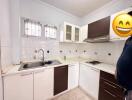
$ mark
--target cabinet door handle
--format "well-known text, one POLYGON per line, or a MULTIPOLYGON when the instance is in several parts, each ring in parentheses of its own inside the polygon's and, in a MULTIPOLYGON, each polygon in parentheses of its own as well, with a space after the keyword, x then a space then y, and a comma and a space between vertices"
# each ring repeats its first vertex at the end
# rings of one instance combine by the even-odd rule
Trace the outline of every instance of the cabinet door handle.
POLYGON ((60 69, 64 69, 68 67, 66 67, 60 67, 60 69))
POLYGON ((30 75, 33 73, 31 72, 30 73, 26 73, 20 75, 22 76, 25 76, 30 75))
POLYGON ((36 74, 44 72, 44 70, 42 70, 40 71, 33 72, 36 74))
POLYGON ((103 82, 106 84, 116 89, 116 87, 111 84, 107 82, 103 82))
POLYGON ((69 67, 72 67, 76 65, 74 65, 69 65, 69 67))
POLYGON ((97 72, 99 72, 99 70, 94 68, 91 68, 91 70, 93 70, 97 72))
POLYGON ((116 98, 116 96, 108 91, 104 89, 104 91, 113 97, 116 98))

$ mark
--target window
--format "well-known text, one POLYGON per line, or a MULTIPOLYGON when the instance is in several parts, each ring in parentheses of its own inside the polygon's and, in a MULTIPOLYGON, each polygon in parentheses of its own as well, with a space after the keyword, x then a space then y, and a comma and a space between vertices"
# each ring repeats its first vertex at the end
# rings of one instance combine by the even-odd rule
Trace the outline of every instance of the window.
POLYGON ((33 36, 40 37, 42 32, 42 24, 41 26, 40 22, 33 21, 28 19, 25 19, 24 22, 24 32, 26 36, 33 36))
POLYGON ((57 29, 57 27, 55 26, 50 26, 46 25, 44 26, 45 32, 45 37, 48 38, 56 39, 57 29))

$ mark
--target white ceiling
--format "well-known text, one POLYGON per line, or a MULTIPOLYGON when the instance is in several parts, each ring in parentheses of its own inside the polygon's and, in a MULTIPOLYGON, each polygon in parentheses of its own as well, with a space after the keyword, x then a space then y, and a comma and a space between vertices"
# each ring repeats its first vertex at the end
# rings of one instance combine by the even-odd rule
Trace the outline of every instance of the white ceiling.
POLYGON ((99 8, 107 3, 111 1, 112 0, 40 0, 54 6, 65 11, 80 17, 82 17, 86 15, 96 9, 99 8))

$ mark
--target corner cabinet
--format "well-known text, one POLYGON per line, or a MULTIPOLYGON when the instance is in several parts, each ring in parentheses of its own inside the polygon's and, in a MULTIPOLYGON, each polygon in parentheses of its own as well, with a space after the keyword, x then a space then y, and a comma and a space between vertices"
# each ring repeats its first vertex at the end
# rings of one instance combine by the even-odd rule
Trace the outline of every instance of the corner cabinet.
POLYGON ((100 71, 96 69, 84 64, 80 64, 80 74, 79 85, 86 93, 92 97, 94 98, 92 99, 98 100, 99 88, 99 81, 100 71))
POLYGON ((33 73, 31 72, 27 73, 25 73, 13 75, 3 77, 4 87, 4 100, 33 100, 33 73))
POLYGON ((80 27, 66 22, 65 21, 63 25, 61 25, 60 30, 60 42, 79 42, 80 40, 80 27))

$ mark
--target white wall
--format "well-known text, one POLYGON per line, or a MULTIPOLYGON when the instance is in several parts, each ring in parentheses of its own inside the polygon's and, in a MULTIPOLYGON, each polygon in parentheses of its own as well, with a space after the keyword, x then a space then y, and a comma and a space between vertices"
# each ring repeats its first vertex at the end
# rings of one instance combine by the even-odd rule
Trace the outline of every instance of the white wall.
POLYGON ((10 41, 11 43, 10 36, 10 13, 9 8, 10 10, 10 5, 8 0, 1 0, 0 5, 1 3, 0 8, 1 6, 0 10, 1 14, 0 17, 1 15, 0 22, 1 22, 0 25, 0 33, 1 37, 0 35, 1 39, 1 64, 4 70, 5 66, 7 66, 11 64, 11 46, 10 41))
MULTIPOLYGON (((40 21, 41 22, 44 24, 52 24, 57 26, 59 30, 60 24, 61 26, 64 22, 65 21, 78 25, 80 25, 80 18, 68 13, 61 10, 45 3, 41 2, 38 0, 20 0, 20 16, 23 17, 29 18, 40 21)), ((34 55, 35 55, 34 51, 39 49, 42 48, 46 51, 45 52, 46 57, 54 56, 65 55, 72 55, 73 57, 73 53, 77 47, 75 44, 69 44, 71 45, 64 44, 60 44, 59 41, 59 35, 60 33, 58 31, 57 36, 57 40, 47 40, 43 39, 25 38, 21 38, 21 60, 26 60, 33 59, 34 55), (50 53, 46 53, 49 49, 50 53), (64 51, 62 52, 64 53, 60 53, 60 50, 64 51)))
MULTIPOLYGON (((125 41, 115 41, 117 42, 103 43, 85 44, 81 46, 81 50, 79 51, 83 51, 85 50, 88 52, 84 53, 81 52, 81 55, 86 56, 87 56, 94 59, 101 60, 101 61, 113 64, 117 64, 116 63, 122 51, 125 41), (109 53, 113 54, 110 56, 108 56, 108 52, 109 53), (94 53, 97 52, 97 54, 94 53)), ((105 17, 108 16, 109 16, 117 12, 127 8, 131 6, 132 6, 132 0, 112 0, 111 2, 96 10, 87 15, 82 18, 81 23, 83 25, 88 24, 95 21, 105 17)))
MULTIPOLYGON (((7 0, 0 0, 0 14, 1 12, 0 19, 0 53, 1 51, 0 60, 0 72, 1 70, 1 65, 3 66, 10 65, 11 63, 11 54, 10 50, 11 52, 10 37, 10 15, 9 6, 10 8, 9 3, 9 1, 7 0)), ((2 90, 3 91, 2 85, 1 72, 0 73, 0 100, 3 100, 2 90)))
POLYGON ((81 45, 81 49, 80 50, 81 54, 80 55, 84 57, 87 57, 97 60, 111 64, 116 64, 117 61, 123 49, 123 48, 125 41, 114 41, 116 42, 102 43, 90 43, 81 45), (108 55, 110 52, 111 54, 110 56, 108 55), (83 51, 85 50, 86 52, 84 53, 83 51))
POLYGON ((109 16, 117 12, 127 8, 131 6, 132 6, 132 0, 113 0, 109 3, 108 3, 100 8, 83 17, 81 21, 82 26, 83 25, 88 24, 99 19, 103 18, 107 16, 109 16))

